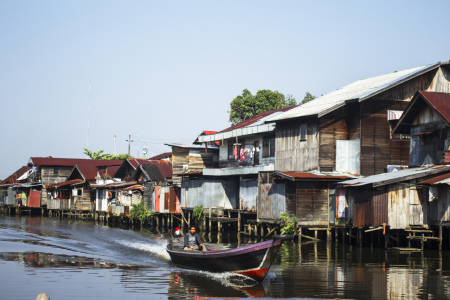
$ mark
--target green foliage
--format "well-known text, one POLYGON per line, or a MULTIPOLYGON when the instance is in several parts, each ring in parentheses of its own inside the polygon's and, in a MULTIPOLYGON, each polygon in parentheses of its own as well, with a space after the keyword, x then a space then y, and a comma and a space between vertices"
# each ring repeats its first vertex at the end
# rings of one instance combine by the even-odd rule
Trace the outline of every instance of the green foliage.
POLYGON ((203 208, 203 206, 201 205, 199 205, 195 207, 193 211, 193 218, 197 220, 198 221, 203 219, 205 214, 203 208))
POLYGON ((250 118, 260 113, 270 110, 293 106, 297 105, 295 98, 291 95, 285 96, 277 91, 265 90, 259 90, 254 96, 248 89, 244 89, 241 95, 234 98, 230 105, 230 112, 229 120, 233 125, 250 118))
POLYGON ((130 219, 133 220, 137 220, 140 222, 141 228, 144 223, 145 222, 149 220, 152 214, 144 204, 144 200, 141 200, 140 203, 136 204, 132 204, 132 207, 130 211, 130 219))
POLYGON ((301 102, 303 104, 308 102, 316 98, 316 97, 308 92, 306 92, 305 96, 301 102))
POLYGON ((281 234, 293 234, 293 235, 297 234, 297 225, 298 221, 297 217, 293 215, 290 217, 288 217, 286 212, 282 212, 279 221, 280 219, 281 229, 281 234))
POLYGON ((99 150, 100 151, 95 152, 90 149, 86 148, 84 148, 84 152, 83 153, 92 159, 97 160, 125 160, 129 158, 133 158, 134 157, 128 154, 118 154, 116 155, 108 153, 103 153, 104 151, 103 149, 99 150))

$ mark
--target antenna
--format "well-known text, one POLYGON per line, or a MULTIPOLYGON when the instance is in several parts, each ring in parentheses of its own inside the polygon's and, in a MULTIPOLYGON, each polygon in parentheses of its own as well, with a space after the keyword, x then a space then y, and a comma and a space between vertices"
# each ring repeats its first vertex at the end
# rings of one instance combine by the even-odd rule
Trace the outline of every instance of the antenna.
POLYGON ((90 111, 91 93, 91 77, 90 77, 88 89, 88 116, 87 133, 87 147, 89 150, 89 144, 90 126, 90 111))

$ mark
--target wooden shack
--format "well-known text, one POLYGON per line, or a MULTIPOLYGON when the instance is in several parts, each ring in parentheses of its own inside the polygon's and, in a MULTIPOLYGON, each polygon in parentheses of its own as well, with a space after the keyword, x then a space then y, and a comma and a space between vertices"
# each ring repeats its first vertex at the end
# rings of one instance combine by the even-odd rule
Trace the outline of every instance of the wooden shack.
POLYGON ((348 224, 354 227, 362 228, 371 226, 376 227, 383 225, 388 226, 392 229, 407 229, 413 227, 427 227, 432 224, 429 218, 429 199, 428 190, 417 183, 450 171, 450 166, 444 165, 442 166, 433 166, 405 169, 394 172, 379 174, 362 178, 354 179, 340 182, 339 186, 343 187, 346 191, 345 195, 346 205, 349 209, 348 213, 345 217, 348 224))

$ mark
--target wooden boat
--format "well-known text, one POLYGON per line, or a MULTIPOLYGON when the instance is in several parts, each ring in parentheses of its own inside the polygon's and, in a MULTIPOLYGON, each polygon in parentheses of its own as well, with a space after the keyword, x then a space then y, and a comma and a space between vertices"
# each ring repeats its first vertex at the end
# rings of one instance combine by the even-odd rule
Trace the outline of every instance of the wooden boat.
POLYGON ((182 250, 182 247, 176 247, 170 242, 166 248, 174 264, 193 269, 212 272, 232 272, 244 275, 259 281, 263 281, 268 272, 271 265, 282 243, 283 239, 292 238, 284 236, 275 236, 270 240, 233 249, 221 250, 208 249, 207 251, 196 251, 182 250))

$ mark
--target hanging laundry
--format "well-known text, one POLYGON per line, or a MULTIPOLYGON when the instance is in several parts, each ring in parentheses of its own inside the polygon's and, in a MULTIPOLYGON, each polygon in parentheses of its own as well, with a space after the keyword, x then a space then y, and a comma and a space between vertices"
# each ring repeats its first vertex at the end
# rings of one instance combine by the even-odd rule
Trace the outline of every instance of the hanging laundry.
POLYGON ((255 152, 255 148, 254 146, 250 152, 250 158, 252 158, 252 160, 255 152))
POLYGON ((234 145, 234 155, 236 161, 238 159, 237 146, 238 145, 234 145))
POLYGON ((246 149, 242 148, 240 150, 240 162, 243 162, 245 159, 245 150, 246 149))

